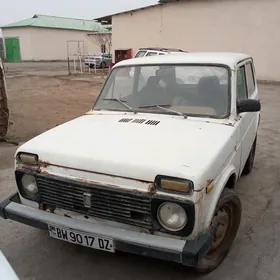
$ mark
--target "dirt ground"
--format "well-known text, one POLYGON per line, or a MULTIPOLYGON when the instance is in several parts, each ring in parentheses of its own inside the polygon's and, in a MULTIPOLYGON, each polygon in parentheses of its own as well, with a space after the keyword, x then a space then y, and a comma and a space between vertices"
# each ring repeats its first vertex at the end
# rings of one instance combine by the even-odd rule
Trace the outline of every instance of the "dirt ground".
MULTIPOLYGON (((238 182, 236 191, 241 198, 243 211, 241 225, 232 249, 224 263, 213 273, 203 276, 197 276, 188 269, 176 264, 127 254, 110 254, 66 243, 50 238, 47 233, 12 221, 0 220, 0 249, 5 255, 21 279, 43 280, 106 279, 119 280, 144 279, 151 280, 157 278, 164 280, 174 279, 179 280, 194 280, 198 279, 211 280, 221 279, 226 280, 280 280, 279 270, 280 264, 280 127, 280 86, 274 85, 259 85, 262 107, 262 117, 259 131, 255 163, 253 172, 248 176, 242 177, 238 182)), ((23 142, 49 128, 82 114, 90 109, 104 78, 92 75, 74 76, 68 77, 65 65, 55 64, 23 64, 19 67, 15 65, 8 65, 8 83, 11 117, 15 124, 10 137, 23 142)), ((17 147, 4 143, 0 143, 0 201, 15 192, 16 188, 13 173, 13 156, 17 147)))
MULTIPOLYGON (((81 74, 68 76, 66 71, 62 71, 64 65, 59 63, 55 63, 50 70, 48 64, 38 63, 35 68, 32 63, 28 68, 24 63, 17 67, 13 64, 5 65, 7 69, 7 83, 9 104, 9 108, 11 113, 10 120, 12 124, 7 138, 20 142, 24 142, 55 126, 70 120, 81 115, 90 110, 96 98, 105 79, 104 75, 84 74, 82 77, 81 74), (48 72, 52 74, 48 76, 48 72)), ((0 169, 11 163, 11 158, 9 153, 1 154, 0 169)))
POLYGON ((14 123, 14 138, 19 141, 23 142, 59 124, 63 123, 84 113, 90 109, 99 91, 101 85, 96 83, 80 81, 64 80, 60 78, 50 77, 41 77, 20 77, 7 80, 7 85, 9 89, 9 102, 11 113, 11 119, 14 123))

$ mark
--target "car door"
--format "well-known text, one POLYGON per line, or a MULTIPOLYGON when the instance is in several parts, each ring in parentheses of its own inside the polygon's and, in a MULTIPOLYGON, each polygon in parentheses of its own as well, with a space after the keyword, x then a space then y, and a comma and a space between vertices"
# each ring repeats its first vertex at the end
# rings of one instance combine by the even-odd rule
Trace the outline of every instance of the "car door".
POLYGON ((106 67, 109 67, 111 63, 111 58, 110 54, 106 54, 105 57, 106 67))
POLYGON ((111 65, 112 61, 112 55, 110 54, 108 54, 108 67, 111 65))
POLYGON ((105 67, 109 66, 108 65, 108 58, 107 54, 103 54, 103 62, 105 63, 105 67))
MULTIPOLYGON (((258 90, 255 78, 254 68, 253 66, 253 62, 251 59, 242 62, 238 64, 237 71, 236 89, 237 97, 237 102, 241 100, 252 99, 258 99, 258 90)), ((241 125, 241 168, 240 172, 242 172, 247 160, 253 144, 256 137, 259 116, 259 112, 254 113, 250 112, 238 114, 241 125)))

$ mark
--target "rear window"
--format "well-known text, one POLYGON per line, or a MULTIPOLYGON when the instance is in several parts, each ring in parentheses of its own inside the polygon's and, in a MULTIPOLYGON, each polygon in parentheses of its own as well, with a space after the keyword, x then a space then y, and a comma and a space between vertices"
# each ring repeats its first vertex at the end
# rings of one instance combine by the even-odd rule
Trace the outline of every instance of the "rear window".
POLYGON ((147 51, 138 51, 138 52, 135 56, 135 58, 140 57, 141 57, 145 56, 146 52, 147 51))

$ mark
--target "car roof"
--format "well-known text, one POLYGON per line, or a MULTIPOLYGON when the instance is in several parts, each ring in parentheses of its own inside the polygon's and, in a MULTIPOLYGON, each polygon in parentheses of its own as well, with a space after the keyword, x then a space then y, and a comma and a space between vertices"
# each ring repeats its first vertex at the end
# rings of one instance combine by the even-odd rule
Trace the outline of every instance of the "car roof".
POLYGON ((179 53, 162 56, 153 56, 137 58, 130 59, 122 61, 116 64, 114 68, 116 67, 138 65, 142 65, 165 64, 220 64, 229 66, 231 69, 235 69, 236 65, 241 61, 251 58, 249 55, 241 53, 235 53, 221 52, 217 53, 213 52, 205 53, 207 52, 199 52, 195 53, 179 53))
POLYGON ((147 48, 141 48, 137 51, 154 51, 169 52, 186 52, 180 49, 170 48, 154 47, 149 47, 147 48))

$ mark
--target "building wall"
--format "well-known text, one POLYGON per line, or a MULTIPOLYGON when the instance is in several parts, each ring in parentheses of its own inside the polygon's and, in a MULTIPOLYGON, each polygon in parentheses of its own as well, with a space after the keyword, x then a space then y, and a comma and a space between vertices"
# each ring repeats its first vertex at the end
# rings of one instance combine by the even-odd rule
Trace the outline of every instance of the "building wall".
MULTIPOLYGON (((67 60, 67 41, 71 40, 72 41, 79 40, 84 42, 84 54, 100 52, 100 47, 96 45, 90 41, 86 38, 86 34, 90 32, 69 30, 65 30, 42 28, 31 28, 9 28, 3 30, 3 37, 19 37, 20 41, 21 55, 23 61, 30 60, 38 61, 41 60, 67 60)), ((69 53, 78 53, 78 44, 75 42, 71 42, 69 45, 69 53)), ((82 42, 80 45, 81 50, 83 49, 82 42)))
POLYGON ((21 58, 27 60, 31 60, 32 58, 32 53, 31 36, 31 32, 32 28, 12 28, 10 29, 2 29, 3 37, 4 38, 15 37, 20 39, 20 46, 21 58))
POLYGON ((280 43, 280 38, 278 29, 280 25, 280 18, 279 14, 280 6, 280 0, 220 0, 202 1, 202 0, 190 1, 192 0, 166 4, 148 8, 129 13, 121 14, 113 17, 113 35, 112 37, 113 49, 124 48, 133 48, 134 54, 139 47, 157 47, 155 46, 180 48, 190 51, 223 51, 244 52, 252 55, 255 61, 257 74, 259 79, 280 81, 280 73, 279 69, 280 61, 279 49, 280 43))

